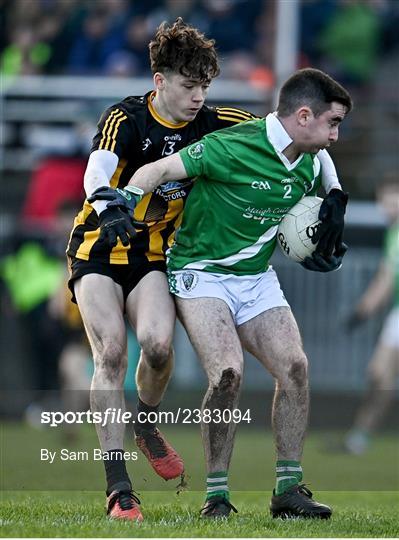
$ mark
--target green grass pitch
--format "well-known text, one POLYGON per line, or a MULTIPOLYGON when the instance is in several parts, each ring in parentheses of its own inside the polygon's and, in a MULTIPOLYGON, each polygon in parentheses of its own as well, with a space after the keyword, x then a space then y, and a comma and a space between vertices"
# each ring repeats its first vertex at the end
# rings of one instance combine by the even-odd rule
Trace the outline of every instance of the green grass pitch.
MULTIPOLYGON (((40 462, 40 448, 80 450, 98 446, 93 428, 83 428, 75 445, 67 444, 62 438, 60 429, 34 430, 18 424, 5 424, 1 431, 1 487, 0 520, 2 536, 7 537, 359 537, 397 537, 399 532, 398 516, 399 502, 398 486, 399 468, 398 440, 393 434, 377 437, 369 453, 360 457, 325 452, 325 445, 335 434, 311 433, 307 438, 303 463, 306 478, 317 499, 332 506, 334 512, 331 521, 274 520, 269 516, 268 505, 274 481, 274 449, 271 435, 256 429, 239 429, 231 469, 229 483, 232 490, 231 499, 239 511, 226 521, 210 522, 199 519, 199 511, 204 499, 204 466, 199 431, 196 427, 163 430, 185 459, 189 489, 177 495, 176 490, 177 481, 165 482, 154 474, 140 453, 136 462, 128 463, 128 468, 140 497, 145 521, 141 525, 107 520, 104 510, 104 477, 102 464, 90 460, 86 462, 56 461, 52 464, 40 462)), ((126 449, 133 452, 136 448, 132 442, 126 449)))

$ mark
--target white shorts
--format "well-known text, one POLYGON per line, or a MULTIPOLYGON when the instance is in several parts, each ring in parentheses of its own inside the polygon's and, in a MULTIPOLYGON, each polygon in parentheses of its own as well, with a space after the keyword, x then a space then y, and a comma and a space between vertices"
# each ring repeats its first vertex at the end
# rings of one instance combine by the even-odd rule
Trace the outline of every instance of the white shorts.
POLYGON ((399 349, 399 307, 394 307, 387 316, 384 323, 381 333, 380 339, 380 343, 381 343, 390 348, 399 349))
POLYGON ((181 298, 189 299, 206 297, 221 299, 227 304, 231 312, 236 326, 240 325, 268 310, 277 307, 289 307, 280 286, 276 273, 270 265, 268 270, 260 274, 243 276, 228 274, 221 274, 190 270, 184 270, 168 272, 169 286, 172 293, 181 298))

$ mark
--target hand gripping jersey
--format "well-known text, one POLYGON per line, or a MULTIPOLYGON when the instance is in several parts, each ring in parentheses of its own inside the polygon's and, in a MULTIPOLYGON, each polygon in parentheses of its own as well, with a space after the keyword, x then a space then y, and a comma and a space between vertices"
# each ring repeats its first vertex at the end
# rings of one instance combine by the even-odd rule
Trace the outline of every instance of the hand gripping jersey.
MULTIPOLYGON (((160 117, 152 105, 153 91, 141 97, 129 97, 105 111, 98 125, 98 130, 94 138, 92 150, 108 150, 115 153, 119 159, 118 166, 111 180, 111 187, 123 188, 136 170, 143 165, 174 153, 211 132, 253 118, 252 113, 229 107, 212 108, 204 105, 193 121, 173 124, 160 117)), ((143 198, 135 210, 135 219, 146 222, 149 226, 147 230, 138 232, 137 236, 126 248, 119 242, 113 249, 105 242, 98 242, 99 232, 98 217, 93 207, 86 200, 82 210, 76 218, 67 251, 67 255, 84 260, 96 260, 113 264, 134 264, 135 256, 146 257, 148 261, 164 261, 166 249, 172 245, 176 229, 180 225, 182 211, 187 197, 192 187, 192 178, 184 181, 165 183, 143 198)))
POLYGON ((181 227, 176 236, 176 242, 169 252, 168 266, 170 270, 193 269, 225 274, 250 275, 265 271, 276 244, 276 236, 278 225, 288 210, 306 195, 314 195, 320 185, 320 162, 316 156, 302 153, 294 163, 290 163, 284 155, 275 148, 270 139, 281 137, 282 126, 272 113, 265 118, 254 120, 210 134, 200 141, 184 149, 180 153, 188 175, 197 177, 190 197, 187 202, 181 227))

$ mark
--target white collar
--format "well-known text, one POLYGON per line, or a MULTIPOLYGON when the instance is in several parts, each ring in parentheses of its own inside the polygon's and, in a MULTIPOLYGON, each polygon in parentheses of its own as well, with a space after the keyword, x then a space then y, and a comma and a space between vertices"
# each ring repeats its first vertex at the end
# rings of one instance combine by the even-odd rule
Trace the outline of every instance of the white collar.
POLYGON ((268 139, 274 148, 277 154, 288 170, 291 170, 296 167, 303 157, 303 153, 301 153, 295 162, 291 163, 289 161, 283 153, 283 152, 293 141, 278 118, 277 117, 277 112, 267 114, 266 119, 266 131, 268 139))
POLYGON ((277 117, 277 112, 272 112, 274 113, 269 113, 266 117, 266 124, 267 134, 270 142, 277 152, 283 152, 293 141, 278 118, 277 117))

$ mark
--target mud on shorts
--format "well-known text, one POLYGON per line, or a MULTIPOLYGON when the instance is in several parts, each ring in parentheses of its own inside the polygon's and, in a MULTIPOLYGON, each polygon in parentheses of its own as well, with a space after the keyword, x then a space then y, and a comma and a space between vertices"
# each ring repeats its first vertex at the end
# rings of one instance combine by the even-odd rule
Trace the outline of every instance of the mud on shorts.
POLYGON ((276 273, 270 265, 267 271, 254 275, 239 276, 230 274, 222 274, 193 270, 168 271, 168 279, 170 292, 178 297, 187 299, 208 297, 221 299, 227 304, 231 312, 236 326, 240 325, 268 310, 277 307, 289 307, 279 283, 276 273))
POLYGON ((68 282, 68 286, 72 294, 72 301, 76 303, 74 291, 74 283, 76 279, 88 274, 98 274, 108 276, 122 287, 123 294, 125 302, 130 293, 145 275, 152 271, 160 271, 166 273, 166 265, 165 261, 150 261, 144 256, 142 257, 137 257, 134 264, 111 264, 96 260, 88 261, 72 257, 68 257, 70 274, 70 278, 68 282))

